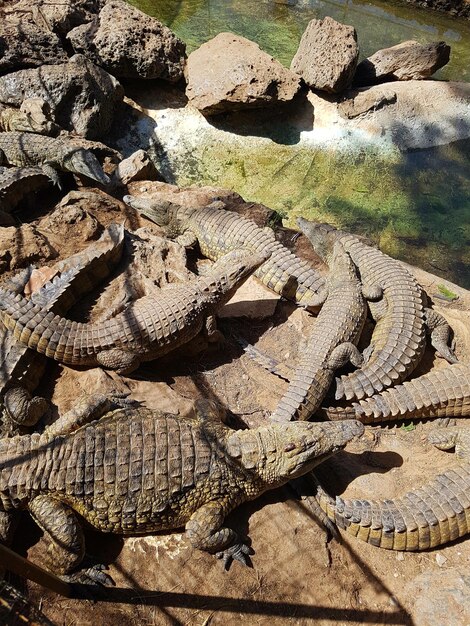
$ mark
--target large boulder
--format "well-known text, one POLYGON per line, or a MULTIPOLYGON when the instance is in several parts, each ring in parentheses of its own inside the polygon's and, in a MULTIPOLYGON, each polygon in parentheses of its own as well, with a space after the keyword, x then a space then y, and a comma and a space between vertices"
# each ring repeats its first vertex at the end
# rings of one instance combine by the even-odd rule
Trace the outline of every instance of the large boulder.
POLYGON ((330 17, 326 17, 322 20, 314 19, 310 21, 302 37, 297 51, 291 63, 291 70, 298 73, 309 87, 332 93, 338 93, 346 89, 351 83, 356 69, 359 52, 356 34, 354 27, 342 24, 330 17))
POLYGON ((422 44, 416 41, 410 40, 386 49, 379 50, 375 54, 358 64, 354 81, 355 86, 365 86, 385 82, 399 80, 419 80, 428 78, 436 71, 448 63, 450 56, 450 47, 444 41, 422 44))
POLYGON ((23 100, 29 98, 40 98, 46 101, 56 122, 64 129, 72 131, 91 139, 102 137, 107 133, 112 123, 115 110, 122 100, 124 94, 122 86, 115 78, 80 55, 74 55, 68 63, 46 66, 14 72, 0 78, 0 103, 20 106, 23 100))
POLYGON ((145 14, 121 0, 110 0, 90 23, 79 26, 71 30, 67 36, 76 52, 82 53, 90 59, 119 78, 139 78, 150 79, 161 78, 175 83, 182 78, 185 60, 185 45, 172 31, 157 20, 145 14))
POLYGON ((41 28, 32 22, 26 20, 24 21, 8 20, 3 18, 0 22, 0 73, 10 72, 22 68, 35 67, 53 63, 63 62, 67 61, 67 56, 57 35, 41 28))
POLYGON ((260 49, 256 43, 232 33, 221 33, 203 45, 189 56, 185 73, 188 85, 186 91, 189 103, 205 114, 211 114, 275 104, 292 100, 300 86, 299 77, 284 67, 270 55, 260 49))

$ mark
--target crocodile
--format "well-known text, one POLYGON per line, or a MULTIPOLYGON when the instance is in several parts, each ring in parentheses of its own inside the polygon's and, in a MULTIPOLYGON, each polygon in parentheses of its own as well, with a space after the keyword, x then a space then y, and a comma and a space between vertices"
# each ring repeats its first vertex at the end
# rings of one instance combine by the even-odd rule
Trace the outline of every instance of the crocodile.
POLYGON ((343 375, 336 379, 335 400, 363 399, 405 380, 412 372, 422 358, 426 345, 426 334, 430 333, 432 346, 450 363, 456 363, 457 359, 447 344, 450 330, 445 318, 433 310, 425 306, 425 293, 408 270, 402 264, 350 234, 336 229, 328 224, 317 224, 299 217, 298 224, 303 233, 308 237, 315 235, 319 227, 330 233, 340 241, 358 269, 363 287, 364 294, 367 299, 372 316, 376 322, 370 345, 364 355, 364 365, 352 373, 343 375))
POLYGON ((325 417, 332 420, 343 419, 357 419, 364 423, 377 423, 394 420, 459 417, 470 416, 470 364, 454 364, 444 368, 435 370, 358 402, 353 402, 350 406, 344 407, 337 406, 323 407, 317 412, 317 417, 325 417))
POLYGON ((317 229, 316 237, 312 234, 311 238, 315 251, 330 266, 324 290, 327 294, 322 308, 319 313, 314 328, 302 353, 287 390, 272 415, 271 419, 284 422, 296 419, 308 419, 315 413, 332 383, 336 370, 350 360, 358 368, 363 362, 356 345, 362 331, 366 316, 366 305, 362 293, 362 287, 358 279, 355 266, 340 242, 335 240, 322 229, 317 229))
POLYGON ((156 290, 130 304, 120 313, 110 319, 94 323, 80 323, 63 318, 13 292, 0 288, 0 318, 20 342, 55 360, 68 365, 92 367, 99 366, 123 373, 130 373, 139 366, 141 362, 156 359, 191 340, 203 329, 205 322, 209 340, 220 340, 220 332, 214 328, 214 316, 217 308, 230 299, 234 292, 260 264, 266 260, 266 256, 242 248, 228 253, 215 262, 209 272, 190 281, 156 290))
POLYGON ((123 201, 165 229, 169 236, 176 237, 179 242, 188 247, 198 242, 202 254, 213 261, 236 247, 247 247, 253 250, 270 254, 269 259, 253 274, 269 288, 287 299, 294 301, 307 308, 317 309, 324 301, 320 294, 325 283, 324 278, 306 261, 298 257, 276 240, 273 230, 268 227, 260 228, 253 221, 234 212, 222 209, 220 202, 200 208, 186 207, 171 202, 153 201, 147 198, 125 195, 123 201))
POLYGON ((106 582, 110 579, 98 566, 77 572, 84 555, 84 538, 76 513, 101 532, 129 535, 142 535, 184 527, 191 546, 223 557, 226 564, 235 559, 245 563, 250 549, 236 532, 223 525, 225 516, 237 506, 308 472, 364 431, 364 426, 355 420, 323 423, 299 422, 284 424, 271 423, 252 430, 233 430, 220 422, 218 408, 206 400, 199 400, 194 418, 185 418, 146 409, 117 409, 95 422, 86 424, 87 414, 64 415, 41 434, 36 433, 0 440, 0 511, 4 513, 3 534, 9 528, 18 510, 27 509, 51 542, 43 565, 70 582, 83 581, 106 582))
MULTIPOLYGON (((121 259, 124 243, 124 229, 122 225, 112 224, 103 233, 100 239, 83 251, 56 264, 57 275, 31 296, 31 302, 49 311, 64 313, 74 305, 84 293, 90 291, 108 276, 121 259)), ((31 393, 37 385, 45 369, 47 358, 40 354, 15 341, 10 332, 3 327, 0 330, 1 349, 0 354, 0 393, 3 397, 3 403, 8 419, 8 428, 34 425, 46 411, 48 405, 44 399, 39 397, 31 398, 31 393)), ((16 277, 9 282, 9 287, 17 293, 22 290, 29 277, 28 270, 23 279, 16 277)))
POLYGON ((45 172, 38 167, 5 168, 7 169, 0 173, 0 211, 9 213, 17 208, 24 199, 40 189, 47 187, 51 181, 45 172))
POLYGON ((24 100, 19 107, 0 104, 0 131, 5 132, 13 131, 24 132, 31 132, 43 135, 56 136, 60 131, 60 127, 54 122, 52 118, 49 104, 44 100, 40 98, 30 98, 24 100))
POLYGON ((99 162, 93 153, 79 145, 75 139, 71 140, 64 136, 56 138, 40 135, 35 133, 3 132, 0 136, 0 163, 5 162, 10 165, 23 166, 40 166, 47 175, 60 187, 60 181, 56 169, 85 176, 105 185, 109 183, 110 179, 104 172, 99 162))
POLYGON ((459 462, 449 469, 435 476, 431 481, 420 488, 410 491, 400 498, 384 500, 379 500, 332 498, 320 488, 317 492, 317 500, 330 519, 349 533, 375 546, 392 550, 409 551, 425 550, 439 546, 464 536, 470 532, 470 429, 455 428, 437 428, 429 434, 429 441, 439 449, 448 450, 454 447, 459 462))

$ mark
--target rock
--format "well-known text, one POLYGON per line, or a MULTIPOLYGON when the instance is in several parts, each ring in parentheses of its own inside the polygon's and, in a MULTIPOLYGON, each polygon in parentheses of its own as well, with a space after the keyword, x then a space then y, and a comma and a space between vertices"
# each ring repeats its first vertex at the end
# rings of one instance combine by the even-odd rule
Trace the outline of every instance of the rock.
POLYGON ((467 626, 470 622, 470 580, 466 568, 454 568, 430 571, 416 577, 411 584, 416 599, 413 609, 414 622, 420 626, 467 626))
POLYGON ((221 112, 260 107, 291 101, 300 88, 299 78, 268 54, 261 50, 257 44, 233 33, 221 33, 189 55, 185 73, 188 83, 186 93, 190 104, 205 114, 209 115, 221 112))
POLYGON ((122 101, 124 94, 123 88, 115 78, 81 55, 75 55, 65 64, 48 65, 40 68, 22 70, 0 77, 0 102, 20 106, 25 98, 40 98, 46 101, 56 122, 63 128, 74 132, 90 139, 99 138, 107 133, 113 121, 115 110, 122 101))
POLYGON ((119 78, 137 78, 152 79, 159 78, 172 82, 178 82, 182 77, 186 57, 184 44, 171 30, 155 19, 145 14, 121 0, 110 0, 90 23, 72 29, 67 36, 75 51, 80 52, 119 78))
POLYGON ((0 272, 26 267, 32 263, 41 262, 56 258, 57 254, 56 250, 52 247, 46 237, 33 226, 28 224, 24 224, 19 227, 0 228, 0 272))
POLYGON ((41 28, 32 22, 26 21, 19 22, 15 20, 10 21, 3 18, 0 24, 0 73, 10 72, 22 68, 34 67, 67 61, 67 56, 57 35, 41 28))
POLYGON ((30 132, 52 136, 56 136, 60 130, 59 126, 53 121, 49 104, 44 100, 40 98, 30 98, 23 101, 19 109, 15 107, 0 105, 0 131, 5 131, 30 132))
POLYGON ((418 80, 428 78, 436 71, 448 63, 450 56, 450 47, 444 41, 422 44, 416 41, 410 40, 386 49, 379 50, 375 54, 358 64, 354 80, 354 86, 363 86, 397 80, 418 80))
POLYGON ((127 158, 120 162, 115 171, 115 179, 125 185, 131 182, 143 180, 155 180, 162 179, 154 164, 150 159, 147 153, 142 149, 135 152, 127 158))
POLYGON ((217 316, 221 318, 229 318, 246 317, 250 319, 264 319, 270 317, 274 314, 277 304, 280 299, 279 295, 269 289, 254 277, 250 277, 236 292, 228 302, 218 310, 217 316))
POLYGON ((359 52, 356 34, 354 27, 342 24, 327 16, 322 20, 313 19, 309 23, 306 30, 302 36, 298 49, 291 63, 291 70, 298 73, 309 87, 332 93, 339 93, 345 89, 351 84, 356 68, 359 52))
POLYGON ((45 29, 64 36, 69 30, 90 20, 103 6, 105 0, 55 0, 52 2, 49 0, 19 0, 9 11, 9 16, 16 16, 24 22, 25 16, 29 17, 36 24, 45 29))
POLYGON ((337 105, 339 113, 350 120, 360 115, 378 110, 388 105, 396 103, 397 99, 397 95, 395 91, 385 91, 377 90, 372 91, 368 90, 364 91, 358 91, 348 94, 349 97, 337 105))

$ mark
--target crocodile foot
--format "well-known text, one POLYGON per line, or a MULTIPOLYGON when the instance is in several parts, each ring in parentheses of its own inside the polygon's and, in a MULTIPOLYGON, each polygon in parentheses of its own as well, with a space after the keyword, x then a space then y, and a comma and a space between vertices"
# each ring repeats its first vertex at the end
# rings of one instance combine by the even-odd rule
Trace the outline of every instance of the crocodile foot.
POLYGON ((227 570, 229 569, 231 564, 234 560, 238 561, 244 565, 249 566, 251 565, 249 555, 253 553, 251 547, 244 543, 240 542, 226 548, 222 551, 216 553, 216 557, 219 559, 222 559, 224 565, 224 569, 227 570))
POLYGON ((111 576, 104 571, 108 569, 106 565, 102 564, 94 564, 93 566, 87 567, 67 575, 62 575, 61 578, 72 585, 74 593, 79 596, 91 597, 104 586, 115 586, 115 582, 111 576))

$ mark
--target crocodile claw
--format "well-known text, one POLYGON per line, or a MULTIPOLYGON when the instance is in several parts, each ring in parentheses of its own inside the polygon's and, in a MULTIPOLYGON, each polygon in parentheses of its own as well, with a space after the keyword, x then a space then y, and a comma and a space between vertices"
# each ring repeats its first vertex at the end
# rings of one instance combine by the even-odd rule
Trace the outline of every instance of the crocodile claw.
POLYGON ((224 567, 225 571, 229 569, 231 564, 234 560, 238 561, 244 565, 249 567, 250 563, 249 555, 253 553, 252 549, 246 544, 239 542, 230 546, 224 550, 216 553, 216 557, 223 560, 224 567))
POLYGON ((71 574, 63 576, 62 577, 65 581, 70 583, 75 586, 77 591, 80 592, 83 585, 86 591, 91 591, 92 587, 98 589, 102 586, 116 586, 113 578, 104 571, 109 568, 103 564, 95 564, 95 565, 85 568, 71 574))

